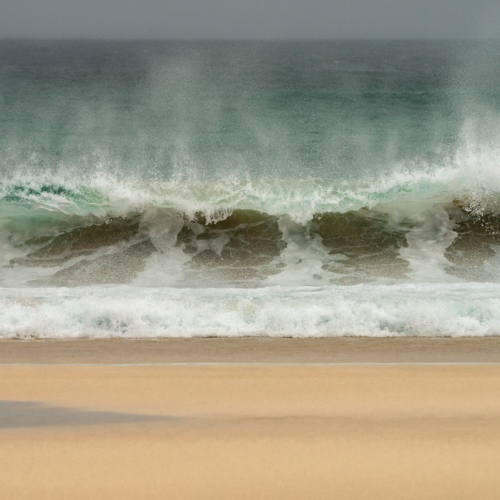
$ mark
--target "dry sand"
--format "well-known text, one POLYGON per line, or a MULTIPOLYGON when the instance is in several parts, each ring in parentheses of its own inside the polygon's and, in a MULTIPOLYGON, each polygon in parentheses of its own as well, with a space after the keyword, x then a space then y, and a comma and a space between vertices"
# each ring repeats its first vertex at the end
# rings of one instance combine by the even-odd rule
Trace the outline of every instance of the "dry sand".
MULTIPOLYGON (((370 499, 500 499, 500 365, 389 366, 21 366, 0 366, 0 499, 94 499, 370 499)), ((38 343, 47 352, 53 348, 52 362, 83 361, 87 359, 78 343, 38 343)), ((120 350, 138 350, 137 361, 148 362, 153 358, 144 355, 149 348, 140 343, 121 343, 120 350)), ((10 361, 19 362, 22 347, 36 343, 19 343, 10 349, 10 361)), ((388 358, 401 356, 401 343, 388 358)), ((0 343, 4 364, 6 360, 6 343, 0 343)), ((463 348, 450 349, 460 358, 463 348)), ((381 361, 377 353, 369 361, 381 361)), ((213 359, 200 354, 202 362, 213 359)), ((176 352, 171 343, 168 352, 176 352)), ((477 352, 487 351, 485 344, 477 352)))

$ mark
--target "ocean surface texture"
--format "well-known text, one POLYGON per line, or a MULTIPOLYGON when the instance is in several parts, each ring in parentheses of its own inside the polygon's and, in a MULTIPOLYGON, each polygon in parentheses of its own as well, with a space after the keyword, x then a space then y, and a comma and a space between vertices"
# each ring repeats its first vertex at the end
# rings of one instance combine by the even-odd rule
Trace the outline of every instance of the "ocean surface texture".
POLYGON ((47 42, 0 40, 0 338, 141 337, 184 336, 489 335, 500 334, 500 42, 115 42, 99 41, 47 42))

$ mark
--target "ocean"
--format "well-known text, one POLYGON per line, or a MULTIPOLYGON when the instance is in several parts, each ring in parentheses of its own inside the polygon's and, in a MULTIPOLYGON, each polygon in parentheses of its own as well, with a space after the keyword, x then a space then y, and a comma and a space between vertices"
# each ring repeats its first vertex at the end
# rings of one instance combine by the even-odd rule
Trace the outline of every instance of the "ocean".
POLYGON ((319 42, 44 41, 0 40, 0 338, 130 338, 248 336, 326 337, 331 336, 485 336, 500 335, 500 41, 341 41, 319 42))

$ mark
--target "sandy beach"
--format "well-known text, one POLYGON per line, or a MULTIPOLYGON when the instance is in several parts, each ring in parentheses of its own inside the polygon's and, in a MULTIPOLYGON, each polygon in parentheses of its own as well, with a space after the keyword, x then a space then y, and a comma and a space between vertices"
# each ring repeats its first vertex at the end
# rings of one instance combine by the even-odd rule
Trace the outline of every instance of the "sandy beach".
MULTIPOLYGON (((4 364, 26 362, 27 353, 53 351, 49 361, 62 363, 89 362, 83 344, 93 351, 95 342, 14 342, 0 344, 3 364, 0 368, 0 458, 2 473, 0 495, 2 499, 42 499, 233 498, 441 499, 498 498, 500 439, 500 365, 383 365, 319 366, 310 364, 290 366, 268 365, 106 366, 105 355, 93 359, 102 366, 19 366, 4 364)), ((498 341, 485 339, 469 346, 471 360, 488 352, 492 363, 498 341)), ((120 353, 135 349, 137 362, 152 362, 145 353, 153 349, 145 343, 121 342, 120 353)), ((413 350, 403 343, 385 353, 391 359, 413 350)), ((157 351, 175 353, 174 343, 156 342, 157 351)), ((370 361, 381 361, 376 348, 370 361)), ((425 353, 424 343, 412 351, 425 353)), ((198 354, 203 363, 212 358, 198 354)), ((357 350, 369 344, 358 341, 357 350)), ((254 355, 262 345, 256 342, 254 355)), ((244 340, 250 351, 251 339, 244 340)), ((351 352, 352 363, 357 353, 351 352)))

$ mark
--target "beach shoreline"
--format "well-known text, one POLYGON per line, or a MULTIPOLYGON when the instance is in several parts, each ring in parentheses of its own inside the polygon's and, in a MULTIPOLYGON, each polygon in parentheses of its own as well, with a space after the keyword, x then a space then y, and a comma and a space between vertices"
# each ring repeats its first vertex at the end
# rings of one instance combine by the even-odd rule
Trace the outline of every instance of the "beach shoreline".
POLYGON ((177 363, 500 363, 500 337, 469 337, 465 338, 435 337, 394 337, 376 338, 354 337, 301 338, 245 337, 226 338, 168 338, 137 340, 126 339, 0 340, 0 364, 148 364, 177 363))

